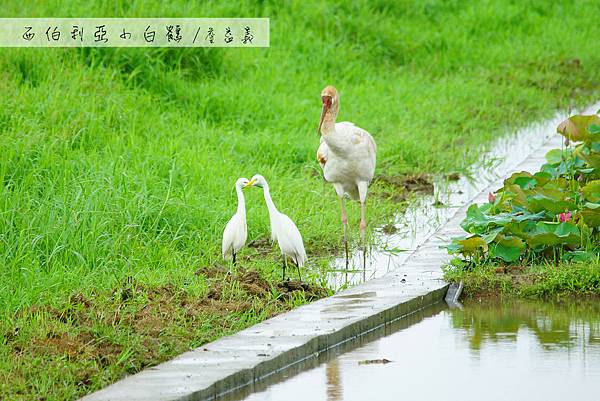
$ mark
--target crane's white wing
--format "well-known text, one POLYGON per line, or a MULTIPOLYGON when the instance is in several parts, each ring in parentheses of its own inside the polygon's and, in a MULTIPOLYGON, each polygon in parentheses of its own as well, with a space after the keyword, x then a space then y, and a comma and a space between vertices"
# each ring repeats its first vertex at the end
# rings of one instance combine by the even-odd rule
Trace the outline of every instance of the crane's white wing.
POLYGON ((324 168, 327 162, 329 149, 323 137, 321 135, 320 141, 320 145, 317 151, 317 160, 319 163, 322 169, 324 168))
POLYGON ((336 131, 346 136, 349 144, 345 157, 349 160, 354 160, 356 166, 355 170, 362 180, 369 182, 372 180, 375 171, 377 146, 375 141, 369 132, 357 126, 350 122, 340 122, 335 125, 336 131))

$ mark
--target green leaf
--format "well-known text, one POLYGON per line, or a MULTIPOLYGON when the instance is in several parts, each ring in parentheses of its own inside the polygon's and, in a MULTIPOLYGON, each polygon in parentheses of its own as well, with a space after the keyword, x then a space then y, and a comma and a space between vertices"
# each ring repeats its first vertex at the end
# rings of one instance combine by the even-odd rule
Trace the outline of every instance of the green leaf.
POLYGON ((579 250, 566 252, 562 255, 562 260, 576 262, 584 262, 593 260, 598 258, 598 253, 579 250))
POLYGON ((468 238, 463 237, 459 237, 453 238, 451 243, 446 247, 449 254, 453 254, 460 253, 464 255, 470 255, 474 254, 478 252, 487 252, 488 246, 486 242, 481 238, 477 236, 473 236, 468 238))
POLYGON ((523 172, 518 172, 513 174, 503 182, 505 186, 515 184, 523 189, 527 189, 535 186, 536 182, 536 178, 531 174, 527 172, 521 171, 523 172))
POLYGON ((549 164, 558 164, 563 161, 564 156, 566 156, 564 151, 561 149, 553 149, 546 153, 545 157, 549 164))
POLYGON ((446 247, 449 254, 454 254, 458 253, 462 250, 462 246, 459 242, 465 239, 464 235, 463 237, 458 237, 452 238, 452 240, 450 244, 446 247))
POLYGON ((585 199, 592 202, 596 202, 600 201, 600 180, 595 180, 588 182, 582 189, 585 199))
POLYGON ((590 153, 586 154, 581 153, 579 156, 590 166, 594 168, 600 168, 600 152, 588 152, 590 153))
POLYGON ((546 246, 546 247, 558 245, 565 242, 555 234, 551 232, 545 233, 539 233, 531 236, 527 239, 527 243, 532 247, 541 246, 546 246))
POLYGON ((473 203, 467 210, 466 217, 461 224, 461 227, 466 231, 475 234, 485 234, 489 229, 504 226, 512 222, 519 222, 529 220, 542 220, 545 216, 545 212, 536 213, 534 214, 527 212, 505 213, 501 213, 494 215, 485 214, 482 210, 489 210, 489 204, 479 207, 473 203))
POLYGON ((572 235, 579 236, 580 234, 579 228, 573 223, 569 222, 562 222, 557 225, 557 226, 554 232, 560 237, 567 237, 572 235))
POLYGON ((507 262, 512 262, 518 259, 525 248, 525 243, 520 239, 516 237, 508 236, 500 237, 498 242, 493 245, 490 249, 490 255, 493 257, 497 257, 507 262))
POLYGON ((488 250, 488 246, 486 242, 481 238, 477 236, 474 236, 469 238, 459 241, 459 243, 462 247, 462 252, 465 254, 472 254, 478 251, 484 251, 484 252, 488 250))
POLYGON ((539 186, 544 186, 553 179, 553 175, 547 172, 535 172, 534 176, 537 182, 538 187, 539 186))
POLYGON ((589 141, 592 139, 588 130, 588 127, 593 124, 595 125, 600 124, 600 118, 596 115, 575 115, 561 122, 557 128, 557 132, 569 139, 573 141, 589 141))
POLYGON ((532 177, 519 177, 515 179, 514 183, 523 189, 530 189, 535 187, 537 183, 536 179, 532 177))
POLYGON ((502 227, 497 227, 489 232, 489 233, 482 235, 481 238, 488 244, 495 240, 498 235, 504 228, 502 227))
POLYGON ((558 214, 563 212, 566 210, 575 210, 576 208, 575 203, 563 200, 558 200, 547 197, 543 195, 535 195, 527 197, 529 205, 530 210, 534 212, 542 212, 547 211, 553 214, 558 214))
POLYGON ((600 209, 597 208, 597 204, 593 204, 595 207, 587 207, 588 203, 587 202, 585 208, 578 213, 583 219, 585 224, 591 227, 600 227, 600 209))
POLYGON ((570 222, 554 223, 556 222, 538 222, 533 231, 529 233, 529 238, 527 238, 527 243, 531 246, 537 246, 576 245, 580 243, 580 232, 577 226, 570 222))
POLYGON ((501 244, 496 244, 491 248, 490 255, 493 257, 501 258, 501 259, 507 262, 512 262, 518 259, 521 253, 520 249, 511 247, 505 246, 501 244))
POLYGON ((592 125, 590 125, 588 129, 591 134, 600 134, 600 125, 594 124, 592 125))

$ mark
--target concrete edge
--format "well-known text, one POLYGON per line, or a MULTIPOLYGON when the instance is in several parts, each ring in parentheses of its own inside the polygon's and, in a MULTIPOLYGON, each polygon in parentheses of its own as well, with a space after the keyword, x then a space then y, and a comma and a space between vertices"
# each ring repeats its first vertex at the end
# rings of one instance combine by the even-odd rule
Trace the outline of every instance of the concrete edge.
MULTIPOLYGON (((248 381, 230 388, 221 386, 219 382, 215 383, 214 394, 210 388, 199 392, 188 398, 180 398, 183 400, 206 401, 218 399, 239 391, 246 387, 251 386, 290 369, 297 365, 304 363, 309 359, 318 358, 321 353, 328 352, 360 338, 397 321, 443 301, 448 288, 448 284, 423 296, 417 297, 384 311, 391 320, 382 320, 378 314, 370 316, 366 319, 348 326, 337 332, 323 335, 313 339, 318 345, 313 349, 308 342, 302 347, 291 349, 270 360, 261 363, 254 368, 244 372, 239 372, 242 378, 248 381), (304 347, 311 349, 310 353, 301 352, 304 347), (363 330, 357 333, 356 329, 363 330), (319 345, 325 345, 321 349, 319 345), (300 357, 299 353, 304 355, 300 357)), ((237 382, 235 375, 223 379, 224 383, 231 381, 237 382)))

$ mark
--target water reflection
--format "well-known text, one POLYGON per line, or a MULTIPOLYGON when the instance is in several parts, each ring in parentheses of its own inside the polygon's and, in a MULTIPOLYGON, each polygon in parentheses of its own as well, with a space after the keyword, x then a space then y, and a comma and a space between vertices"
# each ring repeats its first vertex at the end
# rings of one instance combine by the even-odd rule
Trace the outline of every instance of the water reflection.
POLYGON ((600 345, 600 303, 591 301, 583 302, 506 302, 502 303, 488 301, 484 302, 471 302, 467 304, 464 310, 453 310, 451 314, 453 328, 464 329, 471 350, 479 350, 485 342, 516 341, 521 330, 528 330, 543 348, 550 350, 557 347, 563 347, 567 348, 595 343, 600 345))
POLYGON ((335 359, 326 363, 326 373, 327 381, 326 379, 327 393, 327 401, 338 401, 342 400, 343 393, 342 390, 342 386, 340 369, 338 360, 335 359))
POLYGON ((596 301, 591 302, 571 301, 567 302, 476 302, 466 303, 464 309, 438 310, 428 316, 424 315, 410 327, 403 327, 380 338, 360 345, 344 353, 330 352, 328 358, 309 370, 293 375, 264 389, 257 385, 247 400, 328 400, 344 401, 363 400, 431 400, 435 399, 456 400, 537 400, 596 399, 600 388, 600 304, 596 301), (365 363, 383 358, 393 361, 387 364, 365 363))

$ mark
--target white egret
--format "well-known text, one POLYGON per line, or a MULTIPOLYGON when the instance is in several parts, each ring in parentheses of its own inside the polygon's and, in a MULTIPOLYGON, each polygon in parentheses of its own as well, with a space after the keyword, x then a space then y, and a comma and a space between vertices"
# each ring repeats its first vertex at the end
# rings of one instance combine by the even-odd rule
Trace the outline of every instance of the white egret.
POLYGON ((336 89, 332 86, 326 86, 321 93, 322 111, 318 131, 321 135, 320 144, 317 153, 317 158, 323 170, 325 181, 332 183, 341 202, 341 220, 343 225, 344 241, 346 256, 346 267, 348 267, 347 220, 344 195, 349 195, 351 199, 360 201, 361 207, 360 233, 363 246, 363 268, 366 264, 365 236, 366 222, 365 212, 368 187, 374 176, 376 161, 376 143, 369 133, 349 122, 336 123, 336 118, 339 110, 340 98, 336 89))
POLYGON ((250 181, 246 178, 239 178, 235 184, 235 189, 237 194, 238 204, 236 212, 226 225, 223 233, 222 244, 222 252, 224 260, 232 259, 232 262, 235 266, 236 260, 236 255, 240 249, 244 246, 247 238, 247 233, 246 212, 244 195, 242 190, 250 181))
POLYGON ((271 229, 271 237, 273 241, 277 241, 283 257, 283 280, 285 280, 285 271, 288 257, 294 262, 297 267, 300 280, 300 268, 304 266, 307 258, 303 243, 302 237, 295 223, 286 215, 278 211, 271 197, 268 183, 262 175, 254 175, 246 187, 255 186, 262 187, 266 204, 268 209, 271 229))

